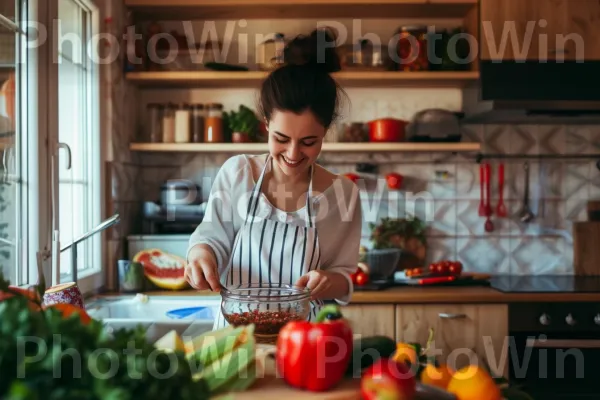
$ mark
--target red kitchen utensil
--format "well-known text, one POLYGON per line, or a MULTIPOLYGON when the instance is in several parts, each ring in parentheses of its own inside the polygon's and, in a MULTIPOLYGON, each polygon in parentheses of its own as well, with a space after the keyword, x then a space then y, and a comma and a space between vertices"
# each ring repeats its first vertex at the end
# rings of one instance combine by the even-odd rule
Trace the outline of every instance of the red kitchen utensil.
POLYGON ((494 230, 494 226, 492 220, 491 221, 492 209, 490 204, 491 192, 491 167, 489 163, 485 165, 485 180, 484 182, 485 186, 486 198, 485 211, 487 219, 485 223, 484 228, 486 232, 491 232, 494 230))
POLYGON ((444 276, 442 277, 433 277, 420 279, 416 282, 420 285, 436 284, 440 283, 444 283, 454 281, 458 278, 455 276, 444 276))
POLYGON ((478 213, 480 217, 486 216, 485 204, 484 187, 484 165, 480 163, 480 201, 478 213))
POLYGON ((503 218, 507 216, 507 210, 503 200, 504 182, 505 178, 504 177, 504 165, 502 162, 499 166, 499 201, 496 208, 496 213, 498 217, 503 217, 503 218))

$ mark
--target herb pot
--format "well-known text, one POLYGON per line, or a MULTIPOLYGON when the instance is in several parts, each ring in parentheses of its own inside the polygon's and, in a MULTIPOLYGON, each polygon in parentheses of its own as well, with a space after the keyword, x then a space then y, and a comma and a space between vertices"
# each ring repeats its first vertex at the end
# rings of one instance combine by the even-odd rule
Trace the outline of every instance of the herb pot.
POLYGON ((405 137, 406 126, 408 125, 408 121, 391 118, 384 118, 368 122, 369 130, 369 140, 372 142, 397 142, 404 141, 405 137))

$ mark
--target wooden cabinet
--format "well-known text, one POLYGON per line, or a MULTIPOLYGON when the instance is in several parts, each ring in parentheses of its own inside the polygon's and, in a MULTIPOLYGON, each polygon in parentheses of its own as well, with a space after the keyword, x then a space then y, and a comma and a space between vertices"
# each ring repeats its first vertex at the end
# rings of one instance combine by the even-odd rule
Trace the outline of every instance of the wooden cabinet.
POLYGON ((347 319, 351 322, 353 333, 365 336, 382 335, 395 338, 395 316, 394 305, 368 305, 349 305, 342 308, 342 312, 347 319))
POLYGON ((430 327, 434 329, 434 339, 429 351, 429 355, 435 355, 439 362, 443 362, 458 368, 471 364, 489 365, 493 374, 508 376, 508 310, 507 305, 500 304, 494 305, 462 304, 430 304, 422 305, 409 304, 396 306, 396 341, 415 342, 425 345, 427 341, 430 327))
POLYGON ((428 354, 436 356, 439 362, 443 362, 458 368, 471 364, 488 365, 493 374, 508 377, 508 304, 353 304, 342 308, 342 312, 351 323, 354 333, 365 336, 384 335, 393 338, 398 342, 416 342, 424 346, 427 342, 430 327, 434 329, 434 338, 428 354))
POLYGON ((574 60, 578 59, 589 60, 600 60, 600 45, 597 38, 600 33, 600 2, 596 0, 538 0, 534 1, 512 0, 482 0, 480 4, 480 56, 482 60, 574 60))
POLYGON ((585 60, 600 60, 600 42, 598 39, 600 36, 600 1, 596 0, 569 0, 568 6, 567 29, 565 33, 567 39, 573 37, 577 40, 567 40, 565 47, 566 52, 565 59, 572 60, 578 60, 582 58, 585 60))

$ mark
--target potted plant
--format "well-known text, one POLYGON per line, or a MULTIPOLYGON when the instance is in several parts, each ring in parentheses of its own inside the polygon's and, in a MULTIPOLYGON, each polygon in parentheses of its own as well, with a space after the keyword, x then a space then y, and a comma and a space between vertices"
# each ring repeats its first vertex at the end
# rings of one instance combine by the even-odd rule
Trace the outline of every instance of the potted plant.
POLYGON ((383 218, 378 225, 371 223, 369 225, 371 229, 371 239, 374 249, 399 248, 403 250, 402 255, 398 264, 397 270, 402 270, 408 268, 422 267, 426 257, 426 231, 427 225, 417 217, 399 219, 383 218))
POLYGON ((258 131, 259 121, 254 112, 246 106, 241 105, 237 111, 233 110, 225 114, 224 117, 226 121, 227 127, 231 134, 231 140, 235 143, 245 143, 254 141, 258 131))

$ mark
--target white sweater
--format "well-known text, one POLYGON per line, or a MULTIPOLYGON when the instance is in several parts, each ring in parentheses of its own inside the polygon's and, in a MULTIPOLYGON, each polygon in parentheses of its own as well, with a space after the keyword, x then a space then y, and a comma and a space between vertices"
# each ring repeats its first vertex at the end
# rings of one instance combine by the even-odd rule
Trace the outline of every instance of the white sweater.
MULTIPOLYGON (((248 200, 255 185, 251 164, 258 165, 261 170, 264 165, 265 155, 256 156, 238 155, 228 159, 219 171, 212 186, 203 221, 192 234, 189 241, 188 254, 190 249, 197 244, 208 244, 216 254, 219 272, 222 281, 232 251, 235 235, 241 227, 246 217, 248 200)), ((357 269, 362 225, 362 212, 358 187, 348 179, 339 177, 322 193, 312 196, 312 212, 318 234, 318 240, 321 252, 321 269, 343 274, 349 281, 350 291, 347 296, 334 300, 343 306, 349 302, 353 292, 353 287, 350 276, 357 269)), ((259 198, 257 216, 305 226, 306 211, 304 206, 295 212, 285 212, 274 207, 263 193, 259 198)))

